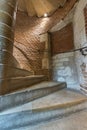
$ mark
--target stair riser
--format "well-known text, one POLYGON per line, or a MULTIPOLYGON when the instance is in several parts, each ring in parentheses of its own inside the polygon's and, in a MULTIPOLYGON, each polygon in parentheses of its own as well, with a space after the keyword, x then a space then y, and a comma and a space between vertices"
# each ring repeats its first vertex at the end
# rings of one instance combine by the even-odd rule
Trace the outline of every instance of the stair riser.
POLYGON ((46 80, 46 78, 44 77, 40 78, 22 78, 18 79, 20 78, 16 79, 18 78, 10 79, 3 80, 1 79, 0 83, 1 81, 1 87, 2 85, 1 89, 1 93, 0 94, 2 95, 10 93, 16 91, 20 89, 26 88, 37 83, 39 83, 46 80))
POLYGON ((47 122, 56 118, 60 118, 59 119, 67 116, 71 114, 82 110, 87 109, 87 104, 85 101, 84 103, 78 104, 78 105, 66 108, 58 109, 59 108, 54 109, 56 108, 51 108, 48 110, 36 111, 32 111, 32 113, 29 112, 31 111, 22 112, 9 115, 0 116, 0 129, 3 130, 17 129, 23 127, 29 127, 33 126, 37 124, 43 123, 47 121, 47 122))
POLYGON ((0 107, 0 111, 3 111, 10 108, 22 105, 28 102, 30 102, 34 100, 42 97, 57 91, 62 89, 65 88, 66 88, 66 84, 60 84, 62 85, 58 85, 51 87, 49 87, 45 88, 47 87, 43 88, 34 90, 28 92, 28 91, 21 93, 15 94, 14 96, 14 94, 10 96, 10 95, 3 97, 1 97, 0 104, 2 104, 0 107))
MULTIPOLYGON (((0 7, 1 13, 3 11, 4 12, 8 12, 6 13, 10 14, 10 16, 8 15, 10 17, 12 17, 11 19, 13 18, 13 9, 12 6, 8 5, 10 4, 6 5, 8 4, 5 5, 4 3, 0 3, 0 7)), ((5 15, 4 17, 6 20, 3 19, 3 23, 5 23, 9 25, 10 27, 12 24, 10 26, 10 23, 7 23, 7 20, 5 15)), ((6 14, 4 13, 3 13, 4 15, 6 14)), ((2 20, 1 18, 0 20, 2 20)), ((12 21, 13 20, 11 20, 11 21, 12 21)))
POLYGON ((4 50, 2 49, 7 50, 11 53, 13 53, 13 42, 5 38, 1 37, 0 38, 0 49, 2 50, 4 50))
POLYGON ((4 65, 0 65, 0 78, 4 79, 7 78, 18 77, 27 76, 31 75, 31 71, 30 73, 29 71, 17 68, 8 66, 3 64, 4 65))
POLYGON ((20 66, 16 59, 14 58, 12 54, 6 51, 0 51, 0 63, 1 65, 6 64, 10 66, 16 67, 20 68, 20 66))

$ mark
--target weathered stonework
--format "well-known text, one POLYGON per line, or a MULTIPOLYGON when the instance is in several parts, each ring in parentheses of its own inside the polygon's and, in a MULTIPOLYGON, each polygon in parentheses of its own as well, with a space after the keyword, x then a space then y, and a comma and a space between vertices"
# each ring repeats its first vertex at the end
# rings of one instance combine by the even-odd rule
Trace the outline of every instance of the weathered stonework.
POLYGON ((73 85, 73 87, 77 85, 78 82, 77 73, 76 67, 74 59, 75 59, 75 56, 73 52, 70 53, 58 54, 53 57, 53 79, 56 81, 62 81, 60 82, 65 81, 69 87, 71 84, 71 88, 73 85))
POLYGON ((53 45, 52 47, 53 51, 53 79, 56 81, 62 81, 60 82, 64 81, 66 82, 68 87, 73 87, 71 88, 79 89, 78 81, 78 77, 77 72, 75 60, 75 53, 73 52, 66 53, 62 53, 62 52, 66 52, 74 50, 73 32, 73 25, 72 25, 74 13, 76 8, 76 4, 75 6, 72 10, 65 18, 65 19, 56 25, 51 29, 53 45), (60 53, 62 54, 59 54, 60 53))
POLYGON ((4 1, 0 1, 0 95, 3 94, 7 93, 5 92, 10 90, 8 90, 9 86, 5 79, 8 78, 9 78, 10 74, 14 74, 12 75, 14 76, 15 71, 12 71, 16 69, 14 68, 15 69, 9 67, 15 66, 16 68, 16 65, 19 66, 18 62, 15 59, 12 55, 13 49, 14 33, 14 25, 15 21, 14 17, 15 11, 16 13, 17 0, 12 1, 14 0, 2 0, 4 1), (4 82, 1 80, 4 79, 4 82), (4 85, 6 84, 7 86, 4 85))
MULTIPOLYGON (((75 12, 73 21, 74 31, 74 40, 75 48, 79 48, 87 46, 86 32, 85 25, 86 25, 85 23, 84 8, 86 7, 87 1, 87 0, 80 0, 78 4, 75 12)), ((78 74, 79 80, 81 86, 85 86, 86 87, 85 81, 84 78, 85 75, 84 74, 85 71, 86 73, 87 63, 87 56, 81 55, 83 54, 79 51, 80 52, 76 52, 75 55, 75 59, 77 67, 78 74), (85 64, 85 68, 84 66, 85 64), (84 67, 84 71, 83 70, 84 67)))

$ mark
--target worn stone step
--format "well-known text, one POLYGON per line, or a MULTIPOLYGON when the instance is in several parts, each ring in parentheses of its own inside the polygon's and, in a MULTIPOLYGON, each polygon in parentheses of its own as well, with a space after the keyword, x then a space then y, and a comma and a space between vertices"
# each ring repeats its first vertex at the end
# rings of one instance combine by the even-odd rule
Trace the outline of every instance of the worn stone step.
MULTIPOLYGON (((20 129, 24 127, 29 127, 34 126, 38 124, 47 122, 51 120, 53 120, 57 118, 59 119, 76 112, 87 109, 87 97, 82 95, 83 94, 76 93, 69 90, 68 92, 66 88, 65 90, 62 90, 57 93, 60 93, 57 98, 57 96, 57 95, 55 96, 55 93, 51 95, 44 97, 43 96, 42 102, 39 102, 39 108, 37 105, 35 109, 34 105, 32 108, 33 109, 29 109, 19 112, 12 113, 0 115, 0 129, 2 130, 13 129, 17 129, 21 128, 20 129), (55 97, 56 97, 56 98, 57 99, 53 98, 49 101, 49 100, 51 96, 55 97), (56 103, 54 102, 57 101, 56 103), (70 91, 70 95, 69 93, 70 91), (63 98, 62 96, 63 94, 63 98)), ((37 101, 36 104, 38 103, 37 102, 41 99, 37 100, 35 101, 37 101)))
POLYGON ((32 75, 32 72, 30 72, 26 70, 20 68, 14 67, 4 64, 0 64, 0 78, 4 79, 7 78, 20 77, 32 75))
POLYGON ((7 37, 0 36, 0 49, 3 50, 7 50, 11 53, 13 53, 13 42, 6 38, 7 37))
MULTIPOLYGON (((0 10, 2 13, 2 10, 4 14, 6 11, 7 15, 10 14, 10 17, 13 17, 13 7, 8 3, 7 2, 7 1, 3 2, 0 2, 0 10), (6 3, 6 4, 5 5, 5 3, 6 3)), ((8 22, 8 24, 9 24, 9 23, 8 22)))
MULTIPOLYGON (((41 81, 43 81, 45 77, 38 76, 36 77, 37 76, 28 78, 27 84, 29 88, 20 90, 16 92, 3 96, 0 96, 0 104, 3 104, 1 105, 0 106, 0 110, 1 112, 6 110, 7 109, 8 109, 22 105, 32 101, 39 98, 47 95, 54 92, 64 88, 66 88, 66 83, 62 83, 54 82, 50 81, 52 82, 47 81, 41 82, 41 81), (42 83, 38 83, 40 84, 32 85, 32 84, 36 83, 37 81, 37 83, 40 82, 42 83), (32 86, 30 86, 31 84, 32 86)), ((21 85, 23 81, 24 82, 23 80, 21 83, 21 85)), ((26 85, 23 86, 23 87, 25 86, 26 88, 26 85)), ((26 82, 24 83, 26 84, 26 82)))
POLYGON ((43 81, 46 81, 47 80, 46 76, 41 75, 37 76, 39 75, 33 76, 35 75, 31 76, 19 77, 12 78, 2 79, 0 79, 1 84, 0 85, 1 85, 0 92, 1 95, 6 94, 19 90, 30 86, 34 84, 39 83, 43 81))
POLYGON ((20 68, 20 66, 18 62, 11 53, 5 50, 0 50, 0 64, 4 65, 2 64, 4 64, 15 67, 20 68))
POLYGON ((35 126, 29 126, 31 127, 26 126, 22 128, 14 129, 15 130, 87 130, 87 121, 86 123, 87 119, 87 110, 81 110, 83 111, 76 112, 66 116, 67 117, 61 118, 57 118, 54 120, 52 120, 48 122, 43 123, 45 122, 39 124, 35 126))

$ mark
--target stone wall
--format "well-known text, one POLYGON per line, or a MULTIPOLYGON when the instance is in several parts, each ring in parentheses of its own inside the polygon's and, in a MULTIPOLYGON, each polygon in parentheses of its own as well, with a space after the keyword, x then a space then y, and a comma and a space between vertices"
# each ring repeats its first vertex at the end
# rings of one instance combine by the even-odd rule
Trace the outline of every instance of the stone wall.
MULTIPOLYGON (((64 81, 66 82, 68 87, 79 89, 78 81, 78 77, 77 72, 75 60, 75 53, 73 52, 67 53, 63 53, 59 54, 57 53, 61 52, 61 48, 60 46, 60 49, 56 51, 54 47, 53 50, 54 48, 53 59, 52 57, 53 61, 53 79, 56 81, 64 81)), ((63 34, 64 34, 65 31, 65 34, 67 35, 63 35, 60 36, 63 44, 62 47, 63 51, 62 49, 62 53, 64 50, 64 52, 66 51, 70 51, 74 49, 74 42, 73 31, 71 22, 73 21, 73 18, 76 7, 76 4, 67 16, 66 16, 64 20, 61 21, 51 29, 51 33, 55 34, 55 30, 57 34, 58 35, 57 31, 58 32, 59 32, 63 31, 63 34), (71 47, 70 45, 71 42, 71 47), (68 40, 65 40, 66 39, 68 40), (68 41, 70 42, 67 42, 68 41)), ((57 50, 59 48, 58 44, 60 44, 61 47, 61 43, 62 42, 58 43, 57 41, 57 47, 56 45, 57 50)), ((58 37, 56 36, 55 38, 57 39, 58 37)), ((56 43, 56 40, 55 41, 56 43)))
MULTIPOLYGON (((74 16, 73 22, 74 30, 74 40, 75 48, 80 48, 86 46, 87 46, 86 32, 85 29, 85 21, 84 10, 85 6, 86 8, 87 0, 80 0, 76 8, 76 10, 74 16)), ((82 86, 83 86, 84 82, 85 84, 84 79, 84 74, 82 69, 83 69, 85 65, 86 67, 84 71, 85 73, 87 66, 87 56, 82 55, 80 51, 79 51, 75 53, 75 57, 78 73, 79 81, 82 86)), ((87 79, 86 80, 87 82, 87 79)))
POLYGON ((77 72, 75 62, 75 56, 73 52, 69 53, 67 53, 55 55, 53 58, 53 79, 56 81, 63 81, 67 83, 68 87, 76 87, 77 83, 78 85, 77 72))
MULTIPOLYGON (((87 91, 87 56, 81 55, 83 54, 79 51, 76 52, 72 54, 68 53, 67 53, 63 55, 64 54, 56 55, 53 57, 53 68, 54 80, 61 81, 65 81, 69 84, 73 85, 73 86, 75 85, 76 87, 76 84, 81 86, 81 89, 87 91), (70 77, 69 75, 71 74, 72 76, 72 81, 70 77), (68 65, 68 67, 64 67, 66 66, 67 63, 68 65), (68 74, 64 71, 67 70, 68 74), (79 74, 78 75, 78 76, 75 75, 79 74), (69 78, 67 78, 65 77, 69 77, 69 78), (78 80, 79 78, 79 82, 78 80)), ((81 48, 87 46, 87 0, 81 0, 76 4, 75 8, 71 22, 72 20, 73 22, 74 38, 74 43, 75 49, 81 48)), ((63 22, 57 24, 57 26, 53 29, 58 28, 59 31, 63 26, 64 28, 64 22, 63 22)), ((69 19, 68 20, 69 22, 69 19)))

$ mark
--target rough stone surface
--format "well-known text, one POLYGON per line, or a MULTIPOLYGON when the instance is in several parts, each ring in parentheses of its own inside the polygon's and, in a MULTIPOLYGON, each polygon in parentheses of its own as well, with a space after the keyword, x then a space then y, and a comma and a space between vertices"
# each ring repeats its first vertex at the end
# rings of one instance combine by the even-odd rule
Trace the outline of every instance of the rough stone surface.
POLYGON ((15 67, 20 68, 20 66, 18 62, 10 52, 5 50, 1 50, 0 53, 0 64, 4 64, 8 65, 12 67, 15 67))
MULTIPOLYGON (((85 26, 86 22, 85 24, 84 8, 86 7, 87 1, 87 0, 80 0, 78 4, 77 5, 74 16, 73 20, 74 32, 74 40, 75 48, 79 48, 87 46, 86 31, 85 26)), ((84 84, 84 79, 85 75, 84 75, 87 69, 87 56, 81 55, 83 54, 79 51, 75 53, 75 59, 77 67, 78 75, 80 83, 80 84, 84 84), (85 68, 84 70, 84 71, 83 73, 83 68, 85 68), (83 66, 85 65, 85 67, 83 66)), ((87 79, 86 80, 87 82, 87 79)), ((85 86, 86 88, 86 85, 85 86)))
POLYGON ((70 87, 72 86, 73 88, 76 87, 77 89, 78 85, 77 86, 78 82, 77 73, 75 62, 74 58, 75 60, 75 56, 73 52, 70 53, 60 54, 56 54, 58 55, 53 56, 53 79, 56 81, 64 81, 68 84, 66 85, 70 87))
POLYGON ((56 130, 54 129, 58 130, 56 129, 61 130, 87 130, 87 122, 86 124, 87 116, 87 110, 83 111, 81 111, 77 113, 75 113, 65 118, 65 117, 61 119, 57 119, 53 121, 43 124, 45 123, 43 123, 40 125, 33 127, 29 128, 28 126, 28 128, 26 127, 18 129, 14 129, 17 130, 25 130, 23 129, 28 130, 39 130, 37 129, 42 130, 56 130))
MULTIPOLYGON (((69 116, 70 115, 73 113, 75 113, 79 111, 87 109, 87 97, 84 96, 80 94, 76 94, 74 91, 72 95, 72 92, 70 92, 69 98, 66 99, 66 102, 65 100, 65 96, 63 98, 62 96, 62 101, 64 100, 65 103, 61 102, 61 100, 59 100, 60 104, 59 106, 59 104, 55 105, 52 106, 53 103, 54 105, 54 98, 50 97, 52 98, 50 101, 52 102, 51 107, 48 102, 47 107, 44 107, 39 109, 37 108, 38 109, 25 110, 20 112, 12 113, 13 114, 0 115, 0 128, 1 130, 18 129, 24 127, 30 128, 33 127, 38 124, 44 123, 44 124, 49 121, 53 120, 57 118, 58 119, 69 116), (75 97, 75 96, 78 98, 77 100, 75 97), (71 102, 70 100, 71 98, 71 102), (76 96, 77 95, 79 96, 76 96)), ((66 89, 66 92, 63 91, 63 94, 64 92, 66 96, 67 90, 66 89)), ((59 97, 60 99, 60 97, 62 93, 61 91, 61 93, 59 97)), ((48 101, 49 103, 49 98, 48 97, 48 101)), ((55 93, 54 94, 55 96, 55 93)), ((56 102, 56 99, 55 100, 56 102)), ((47 104, 47 101, 46 102, 47 104)))
MULTIPOLYGON (((45 81, 40 83, 40 79, 39 82, 37 78, 38 83, 36 85, 32 85, 26 89, 21 90, 10 94, 9 95, 1 96, 0 98, 0 102, 2 105, 0 107, 0 113, 1 115, 10 113, 17 112, 21 111, 28 110, 31 108, 32 101, 36 101, 36 99, 41 98, 47 95, 48 97, 49 95, 49 94, 53 93, 62 89, 66 88, 66 84, 65 83, 53 82, 52 81, 50 82, 45 81)), ((32 77, 33 79, 35 78, 33 77, 32 77)), ((42 77, 37 77, 40 78, 42 77)))
MULTIPOLYGON (((16 72, 14 75, 14 78, 13 76, 12 78, 13 74, 14 73, 10 74, 10 77, 5 79, 0 79, 1 84, 0 85, 1 86, 0 93, 2 95, 10 93, 21 89, 26 88, 34 84, 47 80, 48 79, 44 76, 42 75, 36 76, 38 75, 32 76, 28 76, 30 75, 29 71, 27 72, 23 70, 17 70, 19 69, 15 70, 12 70, 16 72), (18 78, 17 76, 18 74, 18 78)), ((10 70, 12 71, 11 68, 10 70)))

